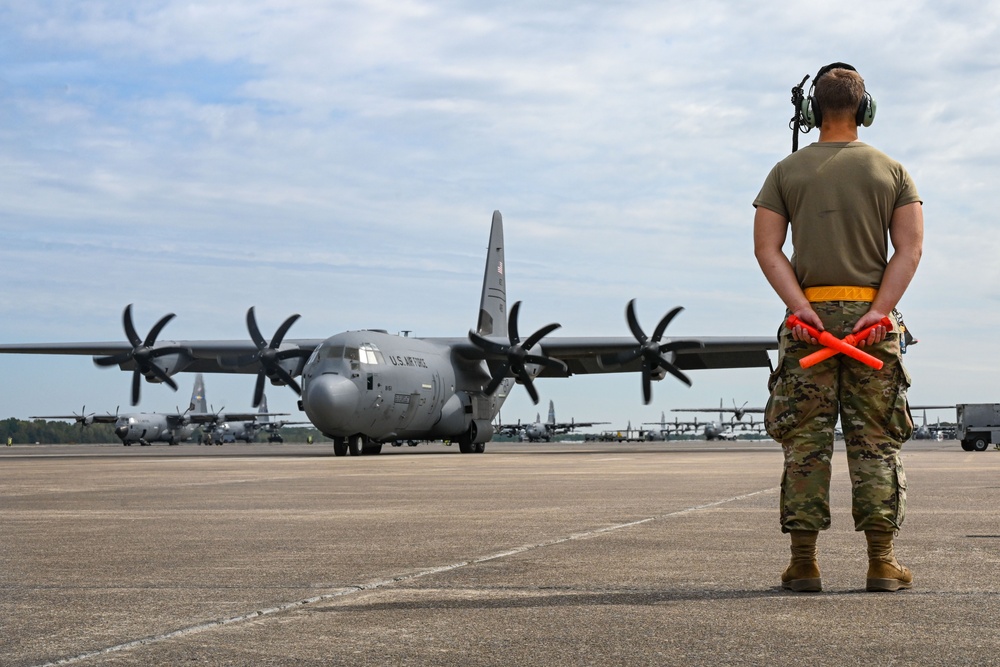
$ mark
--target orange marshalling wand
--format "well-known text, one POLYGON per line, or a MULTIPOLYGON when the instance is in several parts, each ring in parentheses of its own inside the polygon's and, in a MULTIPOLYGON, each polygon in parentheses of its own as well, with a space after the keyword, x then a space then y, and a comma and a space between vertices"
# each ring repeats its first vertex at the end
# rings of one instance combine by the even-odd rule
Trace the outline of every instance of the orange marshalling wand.
MULTIPOLYGON (((839 339, 828 332, 818 330, 802 321, 796 315, 790 315, 785 325, 790 329, 801 325, 810 336, 816 339, 824 346, 832 351, 831 355, 838 353, 842 353, 877 370, 882 368, 883 362, 871 355, 866 353, 844 340, 839 339)), ((806 358, 799 363, 804 367, 808 367, 804 364, 806 358)), ((854 340, 862 340, 858 336, 854 340)), ((820 359, 812 363, 818 363, 820 359)))
MULTIPOLYGON (((864 329, 854 334, 848 334, 842 341, 856 347, 859 342, 867 339, 873 330, 880 326, 884 326, 890 332, 892 328, 892 322, 888 317, 884 317, 879 322, 864 329)), ((827 347, 821 349, 804 357, 800 361, 801 368, 808 368, 825 360, 839 353, 837 350, 827 347)))

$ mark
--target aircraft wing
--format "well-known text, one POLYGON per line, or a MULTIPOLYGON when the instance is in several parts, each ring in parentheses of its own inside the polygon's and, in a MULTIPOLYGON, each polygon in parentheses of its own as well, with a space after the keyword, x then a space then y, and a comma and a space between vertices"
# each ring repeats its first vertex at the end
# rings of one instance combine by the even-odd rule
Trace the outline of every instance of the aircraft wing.
POLYGON ((550 428, 557 432, 564 433, 570 432, 577 428, 584 428, 599 425, 609 424, 611 422, 579 422, 561 423, 549 424, 550 428))
MULTIPOLYGON (((193 340, 189 341, 157 341, 154 349, 169 348, 176 350, 178 372, 231 373, 258 373, 261 365, 251 358, 259 351, 253 340, 193 340)), ((82 343, 76 342, 54 343, 0 344, 0 353, 13 354, 39 354, 91 356, 95 358, 125 355, 134 349, 128 341, 82 343)), ((285 339, 282 349, 296 348, 310 354, 324 339, 285 339)), ((134 370, 137 364, 131 357, 116 364, 123 370, 134 370)))
POLYGON ((94 415, 61 415, 39 416, 31 416, 30 419, 65 420, 73 420, 77 422, 88 423, 106 423, 113 424, 118 420, 118 415, 94 415))
MULTIPOLYGON (((538 343, 539 354, 564 362, 566 369, 544 366, 538 377, 567 377, 574 374, 597 373, 638 372, 642 367, 641 357, 623 361, 622 357, 634 353, 638 347, 636 339, 627 337, 558 337, 548 336, 538 343)), ((674 365, 682 370, 771 367, 767 351, 778 349, 777 337, 766 337, 687 337, 675 339, 662 339, 659 343, 683 342, 692 346, 676 350, 674 365)), ((460 357, 470 360, 502 360, 503 357, 488 354, 468 340, 458 339, 427 339, 450 345, 460 357)), ((506 338, 493 337, 488 339, 504 345, 510 344, 506 338)))
POLYGON ((222 421, 231 421, 235 422, 242 421, 254 421, 260 417, 287 416, 291 413, 272 413, 250 412, 224 412, 219 414, 189 414, 187 417, 191 423, 204 424, 222 421))

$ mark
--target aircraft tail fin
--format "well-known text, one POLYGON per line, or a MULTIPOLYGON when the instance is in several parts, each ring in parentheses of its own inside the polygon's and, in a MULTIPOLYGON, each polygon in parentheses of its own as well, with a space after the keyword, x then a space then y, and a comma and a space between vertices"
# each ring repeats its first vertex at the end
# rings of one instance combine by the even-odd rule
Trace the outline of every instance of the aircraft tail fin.
POLYGON ((485 336, 507 336, 507 311, 506 302, 503 229, 501 213, 497 209, 493 214, 489 244, 484 275, 483 285, 476 333, 485 336))
POLYGON ((205 395, 205 387, 202 373, 197 373, 190 402, 189 411, 196 414, 203 414, 208 412, 208 408, 205 395))
POLYGON ((269 423, 269 417, 265 416, 268 411, 266 394, 262 394, 261 400, 259 408, 259 412, 264 415, 258 418, 259 423, 264 424, 269 423))
POLYGON ((554 402, 550 399, 549 408, 548 419, 548 423, 553 425, 556 423, 554 409, 554 402))

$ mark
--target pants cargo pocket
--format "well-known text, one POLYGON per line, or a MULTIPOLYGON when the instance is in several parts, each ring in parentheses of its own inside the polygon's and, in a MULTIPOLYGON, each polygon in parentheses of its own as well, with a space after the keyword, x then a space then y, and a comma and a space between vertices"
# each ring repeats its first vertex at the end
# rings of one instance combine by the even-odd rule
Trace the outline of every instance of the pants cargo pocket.
POLYGON ((909 374, 901 364, 897 368, 895 380, 895 394, 890 403, 885 428, 886 435, 900 444, 910 439, 913 432, 913 422, 908 403, 908 390, 911 384, 911 379, 909 374))
POLYGON ((901 526, 905 517, 906 501, 906 475, 901 460, 897 458, 895 468, 895 481, 896 489, 895 498, 896 502, 895 515, 895 525, 897 529, 901 526))

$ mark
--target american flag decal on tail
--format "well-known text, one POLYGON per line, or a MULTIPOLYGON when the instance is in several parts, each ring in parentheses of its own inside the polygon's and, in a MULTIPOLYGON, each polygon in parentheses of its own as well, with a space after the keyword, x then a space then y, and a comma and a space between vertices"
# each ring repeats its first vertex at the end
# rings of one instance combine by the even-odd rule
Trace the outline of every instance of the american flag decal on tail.
POLYGON ((498 262, 498 273, 499 275, 503 275, 503 262, 502 260, 498 262))

